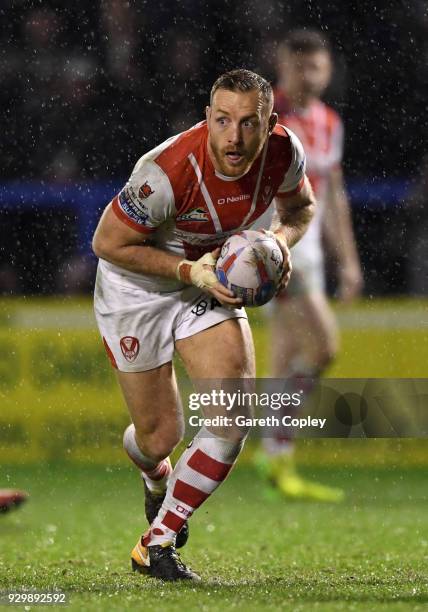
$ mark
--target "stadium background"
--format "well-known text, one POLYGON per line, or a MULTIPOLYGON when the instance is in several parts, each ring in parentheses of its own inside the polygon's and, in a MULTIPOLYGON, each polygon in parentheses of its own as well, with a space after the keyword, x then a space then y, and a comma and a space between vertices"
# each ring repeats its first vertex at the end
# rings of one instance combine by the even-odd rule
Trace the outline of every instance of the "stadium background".
MULTIPOLYGON (((169 2, 108 0, 94 3, 32 2, 6 0, 0 9, 3 26, 0 35, 2 178, 0 190, 0 486, 28 486, 34 509, 45 491, 59 491, 65 474, 81 488, 91 487, 95 473, 100 491, 105 465, 116 466, 128 492, 131 470, 121 450, 121 432, 127 421, 125 409, 98 338, 91 310, 90 295, 96 262, 89 249, 91 235, 102 209, 125 179, 141 153, 200 119, 214 78, 225 70, 243 65, 273 80, 275 45, 292 27, 319 27, 331 38, 337 70, 325 99, 343 116, 346 132, 345 171, 351 196, 354 224, 366 282, 363 300, 350 307, 335 306, 342 326, 342 351, 327 375, 334 377, 427 377, 428 349, 427 292, 428 181, 426 103, 428 40, 428 16, 425 2, 344 3, 256 2, 194 1, 169 2)), ((424 440, 306 442, 299 450, 301 463, 307 470, 328 468, 339 483, 346 480, 351 469, 381 469, 380 483, 387 483, 391 470, 426 469, 428 457, 424 440)), ((258 376, 266 375, 268 346, 264 316, 258 312, 252 314, 258 361, 258 376)), ((406 491, 409 516, 419 505, 416 490, 406 491)), ((19 516, 8 518, 9 525, 26 529, 27 509, 19 516)), ((11 534, 6 553, 22 542, 17 534, 11 534)), ((424 481, 406 473, 417 488, 424 481)), ((36 519, 47 509, 42 505, 34 511, 36 519)), ((334 293, 335 279, 331 273, 329 286, 334 293)), ((63 490, 63 509, 70 502, 63 490)))

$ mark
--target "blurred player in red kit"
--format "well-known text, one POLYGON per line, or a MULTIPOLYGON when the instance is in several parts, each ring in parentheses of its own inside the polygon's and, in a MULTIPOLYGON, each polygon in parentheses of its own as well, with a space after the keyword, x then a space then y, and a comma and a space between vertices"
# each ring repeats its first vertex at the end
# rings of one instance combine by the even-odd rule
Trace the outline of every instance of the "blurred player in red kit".
POLYGON ((164 580, 198 579, 197 575, 183 564, 175 550, 187 540, 187 519, 216 490, 234 465, 245 439, 245 432, 231 430, 220 436, 216 431, 203 426, 172 470, 169 455, 183 436, 184 422, 172 360, 175 350, 179 354, 191 379, 255 378, 255 363, 252 336, 241 301, 219 283, 214 270, 220 247, 230 235, 249 227, 272 205, 277 209, 274 235, 284 256, 283 286, 289 281, 289 248, 303 236, 313 215, 314 199, 306 174, 303 148, 293 133, 277 123, 271 86, 261 77, 247 70, 235 70, 221 76, 213 85, 205 121, 163 143, 143 156, 137 163, 127 184, 105 209, 94 237, 93 246, 99 260, 95 294, 95 313, 106 350, 114 367, 133 422, 124 433, 124 448, 141 472, 145 488, 145 510, 150 526, 132 551, 132 566, 136 570, 164 580))
POLYGON ((15 489, 0 489, 0 513, 4 513, 8 511, 18 507, 25 502, 28 498, 28 494, 23 491, 15 489))
MULTIPOLYGON (((315 216, 302 240, 291 250, 292 272, 290 281, 285 291, 275 300, 271 315, 271 342, 272 352, 271 377, 298 381, 301 377, 314 382, 333 360, 338 349, 338 332, 336 322, 326 296, 324 271, 323 238, 337 259, 338 297, 342 302, 349 302, 359 295, 362 287, 362 275, 353 232, 349 205, 344 184, 341 164, 343 151, 343 126, 339 115, 320 99, 329 84, 332 72, 332 57, 328 41, 320 32, 309 30, 297 30, 292 32, 279 48, 278 84, 274 92, 275 100, 274 107, 279 117, 279 122, 292 130, 302 142, 307 157, 307 173, 313 187, 318 204, 315 216)), ((303 479, 296 471, 293 455, 294 442, 278 432, 278 438, 264 438, 264 452, 256 455, 256 463, 262 471, 286 497, 324 501, 340 501, 343 497, 343 491, 303 479)), ((270 220, 268 211, 260 223, 269 228, 270 220)))

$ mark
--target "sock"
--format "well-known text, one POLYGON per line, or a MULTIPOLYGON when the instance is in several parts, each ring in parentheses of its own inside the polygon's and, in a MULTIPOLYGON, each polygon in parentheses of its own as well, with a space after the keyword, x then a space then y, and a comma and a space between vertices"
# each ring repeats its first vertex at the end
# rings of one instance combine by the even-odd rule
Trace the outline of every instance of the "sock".
POLYGON ((234 442, 220 438, 216 436, 203 427, 198 433, 179 459, 170 478, 166 496, 158 515, 143 538, 144 545, 161 545, 167 542, 175 542, 176 535, 180 530, 184 523, 193 513, 217 488, 224 481, 234 464, 243 445, 244 440, 234 442))
POLYGON ((129 457, 141 471, 141 476, 145 481, 148 488, 154 495, 161 495, 166 491, 169 478, 172 472, 172 466, 169 457, 159 462, 154 461, 144 455, 138 446, 135 437, 135 426, 131 423, 124 432, 123 441, 123 446, 129 457))
MULTIPOLYGON (((320 370, 304 361, 301 357, 297 357, 291 361, 286 374, 287 388, 287 392, 291 394, 298 392, 303 389, 306 399, 314 388, 321 374, 320 370)), ((266 453, 270 456, 284 455, 286 454, 290 456, 294 453, 295 442, 288 430, 280 426, 275 429, 275 436, 271 438, 263 438, 263 447, 266 453)), ((292 414, 293 408, 288 408, 281 412, 279 416, 281 418, 287 414, 292 414)), ((270 410, 266 410, 266 415, 271 414, 270 410)))

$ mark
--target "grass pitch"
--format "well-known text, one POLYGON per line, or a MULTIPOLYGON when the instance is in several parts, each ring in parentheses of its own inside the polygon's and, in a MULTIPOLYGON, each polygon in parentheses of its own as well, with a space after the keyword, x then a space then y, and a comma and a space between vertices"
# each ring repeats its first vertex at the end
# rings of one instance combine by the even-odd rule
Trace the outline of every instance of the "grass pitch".
POLYGON ((304 469, 306 476, 347 489, 347 501, 340 505, 287 502, 267 495, 265 486, 249 465, 239 466, 214 496, 196 513, 191 522, 191 539, 182 553, 183 560, 203 575, 202 584, 165 584, 131 573, 129 560, 130 551, 145 525, 143 517, 143 495, 137 472, 131 468, 63 465, 1 468, 1 485, 25 487, 32 494, 29 503, 18 511, 0 517, 0 589, 65 590, 70 600, 68 610, 230 610, 412 610, 427 610, 428 523, 426 483, 426 469, 410 468, 304 469))

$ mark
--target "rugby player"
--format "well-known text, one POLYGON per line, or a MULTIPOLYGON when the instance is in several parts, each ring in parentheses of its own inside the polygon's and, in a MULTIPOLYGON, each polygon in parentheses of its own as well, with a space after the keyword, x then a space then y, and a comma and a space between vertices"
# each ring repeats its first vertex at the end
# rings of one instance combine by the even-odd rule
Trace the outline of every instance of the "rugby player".
POLYGON ((124 435, 124 449, 142 473, 145 489, 145 510, 150 526, 131 553, 133 569, 164 580, 198 579, 197 574, 185 566, 175 550, 187 540, 187 519, 218 487, 232 468, 243 445, 245 434, 225 433, 223 437, 204 427, 200 430, 172 470, 169 456, 183 436, 184 421, 172 362, 174 351, 179 354, 191 379, 255 378, 254 348, 246 314, 239 299, 218 282, 214 269, 220 246, 231 234, 248 227, 274 203, 278 214, 273 233, 284 256, 283 286, 288 282, 290 271, 289 250, 303 235, 313 214, 315 200, 306 174, 303 148, 293 133, 277 123, 277 116, 273 111, 273 91, 267 80, 247 70, 239 69, 221 75, 213 85, 205 120, 182 133, 169 139, 140 158, 125 186, 105 209, 93 239, 93 249, 99 260, 95 291, 95 313, 105 348, 117 375, 132 421, 124 435))
MULTIPOLYGON (((338 114, 320 99, 329 84, 332 72, 332 56, 328 41, 321 33, 313 30, 294 30, 279 48, 279 60, 277 70, 278 84, 274 92, 275 100, 274 107, 279 116, 279 122, 292 130, 302 143, 307 157, 307 171, 318 205, 314 218, 305 236, 291 251, 293 270, 287 289, 274 301, 271 319, 271 377, 293 380, 300 389, 302 377, 312 386, 335 357, 338 349, 338 332, 336 322, 326 295, 324 272, 323 239, 336 258, 337 264, 339 299, 348 303, 360 294, 362 283, 361 269, 353 232, 349 205, 344 184, 342 166, 343 142, 343 124, 338 114)), ((276 439, 264 438, 264 452, 256 457, 256 464, 286 497, 336 502, 344 498, 344 491, 305 480, 297 473, 293 456, 294 446, 292 441, 278 429, 276 439)), ((270 227, 269 211, 258 224, 270 227)))
POLYGON ((0 489, 0 513, 5 513, 13 509, 18 507, 26 501, 28 500, 28 493, 20 490, 14 489, 0 489))

